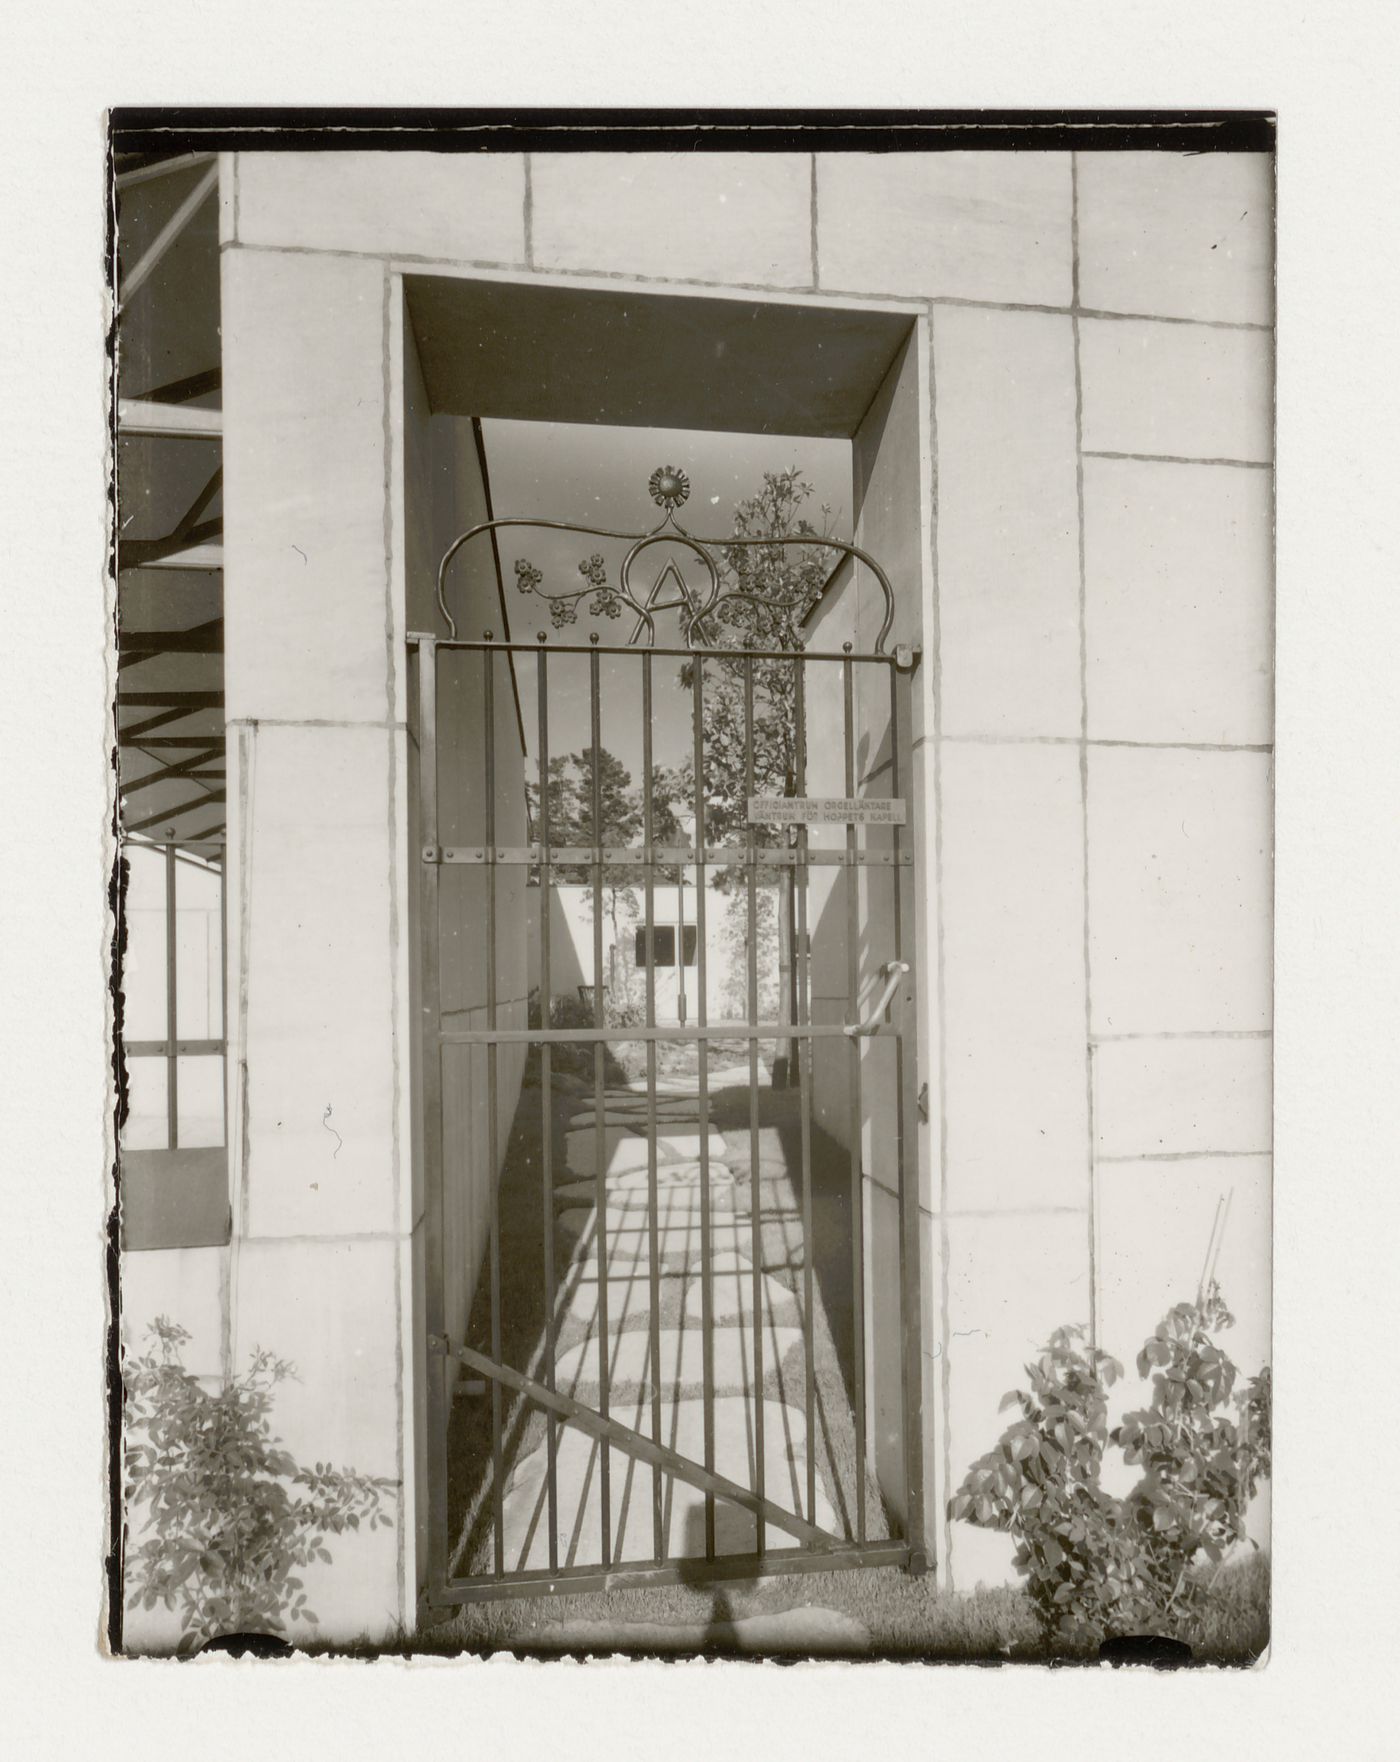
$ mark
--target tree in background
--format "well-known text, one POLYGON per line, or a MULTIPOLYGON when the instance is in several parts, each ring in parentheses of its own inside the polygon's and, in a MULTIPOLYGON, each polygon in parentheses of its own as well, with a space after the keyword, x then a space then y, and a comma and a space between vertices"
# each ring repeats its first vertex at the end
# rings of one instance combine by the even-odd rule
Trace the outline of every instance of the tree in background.
MULTIPOLYGON (((734 656, 707 662, 704 670, 705 770, 703 784, 706 844, 739 844, 748 838, 747 795, 795 795, 797 766, 796 665, 783 660, 744 660, 743 648, 797 651, 804 622, 829 578, 829 554, 815 542, 811 548, 789 544, 731 544, 722 548, 724 590, 753 597, 728 600, 706 619, 706 645, 734 649, 734 656), (753 777, 750 791, 746 747, 746 699, 749 668, 753 683, 753 777)), ((824 538, 830 532, 831 509, 823 505, 820 530, 802 513, 814 489, 795 466, 779 473, 765 473, 761 490, 737 504, 733 521, 734 539, 824 538)), ((793 1020, 793 870, 782 870, 777 888, 779 968, 778 1021, 793 1020)), ((670 782, 680 800, 693 800, 693 765, 685 763, 670 782)), ((758 845, 771 848, 786 841, 786 828, 752 827, 758 845)), ((790 1043, 779 1046, 774 1082, 781 1087, 793 1067, 790 1043)), ((731 868, 715 872, 716 885, 733 892, 746 884, 741 870, 731 868)), ((681 671, 682 686, 691 689, 696 661, 687 661, 681 671)))
MULTIPOLYGON (((550 846, 627 847, 641 844, 645 829, 644 793, 622 761, 606 747, 597 748, 597 798, 595 814, 595 748, 590 747, 551 759, 548 768, 547 797, 550 846)), ((619 1026, 639 1020, 631 930, 639 917, 635 896, 639 872, 634 866, 615 863, 602 865, 602 900, 612 932, 611 959, 607 985, 610 1021, 619 1026)), ((674 779, 659 771, 653 785, 653 833, 655 844, 675 844, 679 839, 672 798, 674 779)), ((592 886, 595 871, 588 865, 562 863, 552 870, 556 882, 592 886)), ((526 783, 529 807, 536 834, 542 836, 544 820, 538 784, 526 783)))

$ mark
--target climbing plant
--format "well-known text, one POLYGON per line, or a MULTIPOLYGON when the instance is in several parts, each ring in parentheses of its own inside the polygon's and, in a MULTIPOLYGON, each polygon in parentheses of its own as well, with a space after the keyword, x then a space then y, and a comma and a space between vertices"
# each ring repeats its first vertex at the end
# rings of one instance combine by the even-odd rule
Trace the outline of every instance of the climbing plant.
POLYGON ((1237 1368, 1212 1336, 1234 1322, 1213 1283, 1196 1300, 1170 1310, 1137 1357, 1139 1375, 1152 1378, 1152 1402, 1108 1427, 1108 1390, 1123 1372, 1117 1360, 1085 1343, 1082 1327, 1058 1328, 1038 1358, 1025 1367, 1030 1387, 1009 1392, 1001 1406, 1020 1409, 992 1451, 973 1464, 949 1506, 951 1517, 1015 1537, 1015 1562, 1048 1639, 1073 1645, 1125 1634, 1187 1635, 1209 1590, 1200 1564, 1221 1561, 1227 1549, 1243 1538, 1246 1505, 1270 1470, 1270 1382, 1268 1368, 1237 1393, 1237 1368), (1110 1495, 1100 1484, 1105 1451, 1111 1444, 1142 1475, 1125 1498, 1110 1495))
POLYGON ((299 1464, 273 1435, 269 1417, 277 1384, 296 1375, 293 1366, 258 1348, 246 1370, 210 1391, 181 1362, 190 1334, 162 1316, 147 1331, 150 1347, 125 1365, 125 1460, 128 1515, 144 1512, 149 1534, 126 1558, 128 1602, 150 1611, 160 1604, 181 1614, 181 1652, 228 1633, 281 1633, 293 1619, 318 1624, 297 1569, 333 1559, 324 1538, 391 1522, 380 1507, 397 1483, 320 1463, 299 1464))

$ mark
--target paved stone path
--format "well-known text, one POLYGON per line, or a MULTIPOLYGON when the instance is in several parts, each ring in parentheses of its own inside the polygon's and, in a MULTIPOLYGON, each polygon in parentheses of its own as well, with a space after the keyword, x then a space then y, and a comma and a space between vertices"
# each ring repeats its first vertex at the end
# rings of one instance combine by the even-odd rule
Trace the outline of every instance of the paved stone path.
MULTIPOLYGON (((804 1252, 799 1205, 772 1132, 761 1133, 758 1174, 765 1261, 755 1316, 749 1132, 722 1135, 701 1118, 698 1089, 687 1079, 662 1080, 657 1087, 657 1314, 652 1314, 646 1084, 606 1089, 603 1124, 608 1330, 599 1340, 600 1280, 596 1164, 599 1134, 593 1108, 573 1114, 554 1184, 556 1243, 569 1258, 557 1321, 556 1386, 594 1407, 599 1400, 600 1354, 607 1360, 611 1416, 651 1437, 654 1395, 660 1395, 662 1442, 698 1463, 704 1456, 701 1146, 709 1156, 714 1463, 717 1471, 744 1486, 753 1486, 756 1430, 763 1427, 766 1497, 791 1512, 805 1513, 808 1439, 801 1394, 804 1332, 800 1298, 773 1276, 774 1238, 781 1231, 780 1265, 800 1268, 804 1252), (757 1402, 753 1385, 755 1326, 762 1331, 765 1390, 757 1402), (770 1382, 785 1359, 795 1367, 796 1404, 770 1382), (653 1322, 660 1354, 653 1360, 653 1322)), ((557 1549, 559 1565, 595 1565, 601 1561, 601 1443, 563 1422, 556 1429, 557 1549)), ((543 1440, 512 1469, 503 1496, 506 1571, 548 1568, 547 1446, 543 1440)), ((648 1560, 654 1555, 653 1469, 615 1448, 608 1451, 613 1562, 648 1560)), ((704 1556, 705 1495, 690 1484, 661 1475, 665 1552, 669 1558, 704 1556)), ((745 1508, 715 1499, 716 1552, 748 1553, 756 1546, 755 1519, 745 1508)), ((843 1647, 857 1636, 826 1626, 822 1612, 809 1612, 810 1637, 843 1647)), ((830 1533, 842 1530, 819 1477, 813 1520, 830 1533)), ((711 1074, 710 1091, 750 1083, 746 1066, 711 1074)), ((800 1545, 770 1524, 764 1546, 776 1550, 800 1545)), ((762 1649, 764 1636, 736 1631, 726 1637, 762 1649)))

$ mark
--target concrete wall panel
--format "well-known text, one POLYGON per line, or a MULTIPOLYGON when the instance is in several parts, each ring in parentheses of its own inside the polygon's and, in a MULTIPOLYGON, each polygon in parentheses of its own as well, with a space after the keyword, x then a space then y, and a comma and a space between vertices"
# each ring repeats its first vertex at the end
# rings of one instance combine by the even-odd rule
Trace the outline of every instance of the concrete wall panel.
POLYGON ((1246 745, 1271 743, 1273 727, 1273 595, 1272 484, 1269 472, 1216 466, 1091 459, 1085 461, 1087 686, 1089 735, 1092 739, 1246 745))
POLYGON ((183 1365, 193 1376, 214 1378, 223 1375, 228 1293, 228 1248, 210 1247, 127 1252, 121 1259, 122 1345, 127 1355, 139 1355, 153 1348, 145 1330, 159 1317, 166 1316, 193 1336, 183 1352, 183 1365))
MULTIPOLYGON (((236 1276, 235 1361, 243 1365, 256 1345, 294 1362, 298 1378, 280 1384, 270 1418, 273 1432, 301 1463, 321 1461, 397 1480, 400 1472, 401 1416, 397 1367, 400 1242, 392 1237, 368 1241, 246 1242, 240 1247, 236 1276)), ((392 1632, 398 1613, 398 1523, 372 1532, 366 1527, 327 1539, 332 1565, 317 1564, 303 1573, 310 1605, 320 1619, 318 1627, 300 1623, 293 1637, 345 1641, 392 1632)), ((386 1497, 385 1510, 393 1519, 402 1517, 396 1498, 386 1497)))
POLYGON ((1088 1204, 1087 1062, 1083 965, 1084 890, 1078 754, 1072 749, 1047 746, 959 746, 949 743, 943 759, 943 869, 946 985, 948 1194, 950 1209, 1003 1210, 1088 1204))
POLYGON ((1271 1027, 1271 868, 1272 824, 1271 760, 1268 754, 1096 748, 1089 753, 1089 862, 1093 1034, 1261 1030, 1271 1027))
POLYGON ((254 875, 247 900, 246 1108, 249 1137, 246 1229, 254 1237, 380 1231, 395 1228, 392 1179, 395 1158, 393 1064, 395 1054, 390 921, 390 859, 395 837, 388 793, 393 734, 383 729, 262 726, 255 733, 253 762, 243 782, 249 796, 246 826, 254 875))
MULTIPOLYGON (((947 1488, 954 1493, 971 1464, 994 1446, 1009 1418, 998 1406, 1009 1389, 1026 1387, 1025 1367, 1058 1326, 1089 1322, 1090 1290, 1087 1269, 1088 1218, 1085 1214, 949 1218, 948 1222, 947 1331, 943 1346, 948 1368, 947 1431, 940 1447, 947 1453, 947 1488)), ((1011 1539, 958 1521, 947 1525, 952 1552, 946 1564, 959 1591, 971 1589, 977 1582, 1000 1583, 1013 1580, 1011 1539)))
POLYGON ((533 262, 540 267, 779 287, 808 287, 812 284, 810 166, 808 155, 703 153, 690 155, 582 153, 532 156, 533 262))
POLYGON ((1267 1152, 1271 1147, 1272 1045, 1270 1038, 1209 1037, 1200 1039, 1153 1038, 1099 1043, 1094 1052, 1096 1149, 1100 1156, 1130 1157, 1197 1154, 1210 1151, 1267 1152))
POLYGON ((224 351, 225 691, 228 718, 384 721, 395 711, 388 652, 388 569, 385 551, 384 271, 380 265, 347 259, 234 250, 224 253, 223 306, 224 351))
POLYGON ((1004 156, 973 152, 919 154, 823 154, 817 156, 818 261, 821 286, 831 289, 1008 302, 1068 305, 1071 291, 1071 186, 1068 154, 1025 153, 1004 156))
POLYGON ((1040 314, 944 310, 933 317, 938 477, 938 544, 944 734, 1077 735, 1080 729, 1079 582, 1073 333, 1069 319, 1040 314))
POLYGON ((1080 324, 1084 443, 1086 450, 1266 462, 1273 457, 1273 339, 1269 332, 1143 321, 1083 319, 1080 324))
POLYGON ((525 170, 523 155, 353 151, 337 152, 243 153, 238 158, 235 222, 239 243, 320 250, 418 256, 492 263, 522 263, 525 255, 523 218, 525 170))
POLYGON ((1273 312, 1273 158, 1263 154, 1094 153, 1080 154, 1077 163, 1081 302, 1090 308, 1224 322, 1270 324, 1273 312))

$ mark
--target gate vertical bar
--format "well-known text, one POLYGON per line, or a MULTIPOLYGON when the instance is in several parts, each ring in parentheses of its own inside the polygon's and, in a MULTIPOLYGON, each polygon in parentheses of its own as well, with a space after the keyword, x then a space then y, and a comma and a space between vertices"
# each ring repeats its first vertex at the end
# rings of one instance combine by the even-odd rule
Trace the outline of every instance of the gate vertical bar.
MULTIPOLYGON (((759 1020, 757 965, 757 828, 750 822, 746 831, 747 883, 747 977, 750 1090, 750 1154, 753 1366, 755 1411, 754 1446, 755 1490, 760 1498, 764 1497, 765 1447, 762 1220, 758 1110, 758 1042, 756 1027, 759 1020)), ((755 794, 754 727, 754 663, 751 651, 744 656, 745 784, 746 796, 755 794)), ((765 1550, 765 1528, 762 1516, 756 1514, 756 1554, 765 1550)))
MULTIPOLYGON (((918 1573, 925 1569, 925 1523, 923 1477, 922 1275, 918 1100, 918 1023, 915 976, 915 899, 912 860, 912 828, 893 827, 895 958, 908 961, 909 970, 901 987, 897 1055, 897 1123, 901 1213, 900 1264, 904 1395, 903 1408, 906 1497, 906 1540, 910 1549, 910 1569, 918 1573)), ((890 668, 891 762, 891 794, 896 800, 912 792, 912 668, 890 668)))
MULTIPOLYGON (((649 1283, 650 1306, 649 1343, 653 1442, 662 1442, 661 1358, 660 1353, 659 1205, 657 1161, 657 1051, 655 1039, 647 1041, 649 1283)), ((642 653, 643 785, 645 864, 646 978, 646 1027, 656 1028, 655 958, 653 722, 651 653, 642 653)), ((654 1557, 663 1561, 666 1553, 663 1525, 663 1474, 657 1466, 652 1468, 654 1557)))
MULTIPOLYGON (((806 1435, 807 1521, 815 1523, 816 1485, 814 1258, 811 1149, 813 1046, 809 1038, 797 1039, 801 1149, 801 1193, 803 1252, 804 1408, 806 1435)), ((797 828, 799 866, 796 872, 795 924, 797 947, 795 951, 797 1016, 798 1026, 811 1025, 810 968, 808 958, 808 830, 804 823, 797 828)), ((806 797, 806 746, 805 659, 799 654, 794 661, 795 789, 798 798, 806 797)))
MULTIPOLYGON (((495 796, 496 785, 494 683, 496 656, 489 647, 482 653, 486 786, 484 798, 487 894, 486 994, 488 1027, 493 1035, 498 1027, 497 968, 497 906, 495 796)), ((490 1325, 492 1358, 498 1363, 502 1361, 502 1341, 499 1190, 498 1045, 494 1039, 487 1043, 490 1325)), ((499 1379, 491 1378, 492 1492, 495 1573, 504 1575, 504 1485, 502 1435, 502 1387, 499 1379)))
MULTIPOLYGON (((603 1043, 594 1044, 595 1157, 595 1205, 597 1210, 599 1410, 604 1420, 610 1416, 610 1343, 608 1289, 606 1150, 603 1043)), ((601 776, 601 722, 599 658, 595 633, 589 655, 590 701, 593 906, 594 1028, 604 1027, 605 1009, 603 978, 603 843, 601 776)), ((610 1492, 610 1452, 606 1442, 599 1445, 601 1564, 606 1569, 612 1562, 612 1544, 610 1492)))
POLYGON ((179 1148, 178 1109, 178 1054, 177 917, 177 850, 174 840, 166 841, 164 852, 164 870, 166 933, 166 1046, 168 1147, 172 1150, 179 1148))
POLYGON ((223 1144, 227 1147, 229 1143, 228 1096, 228 855, 226 844, 219 861, 220 903, 220 954, 218 967, 220 988, 220 1036, 223 1055, 223 1080, 221 1085, 223 1135, 223 1144))
MULTIPOLYGON (((540 894, 540 1002, 542 1027, 550 1027, 552 881, 549 781, 548 660, 541 631, 537 659, 539 816, 540 862, 538 871, 540 894)), ((552 1393, 556 1387, 556 1321, 552 1093, 552 1046, 547 1040, 541 1044, 541 1099, 543 1258, 545 1301, 545 1385, 552 1393)), ((551 1571, 558 1568, 557 1415, 551 1410, 546 1412, 548 1558, 551 1571)))
POLYGON ((425 1262, 425 1319, 429 1342, 426 1378, 428 1449, 429 1601, 440 1603, 447 1576, 447 1374, 444 1268, 444 1228, 441 1011, 436 694, 437 650, 435 640, 427 635, 416 645, 419 763, 419 830, 422 843, 420 874, 421 1045, 424 1192, 427 1236, 425 1262))
MULTIPOLYGON (((856 1443, 855 1481, 857 1540, 863 1544, 866 1539, 865 1483, 866 1479, 865 1308, 861 1067, 862 1055, 860 1038, 850 1038, 850 1149, 852 1276, 853 1409, 856 1443)), ((846 864, 845 871, 847 951, 847 985, 849 1006, 857 1020, 860 1012, 859 923, 857 836, 854 823, 846 824, 846 864)), ((844 781, 847 798, 856 796, 854 682, 850 643, 846 642, 843 662, 844 781)))
MULTIPOLYGON (((713 1331, 711 1268, 712 1251, 709 1159, 708 1040, 703 1034, 697 1042, 699 1051, 698 1096, 700 1158, 700 1189, 703 1464, 712 1473, 715 1466, 713 1331)), ((697 1027, 708 1027, 706 931, 706 896, 707 892, 704 763, 703 659, 697 655, 692 662, 693 800, 697 887, 696 908, 697 938, 697 1027)), ((715 1494, 708 1490, 704 1494, 706 1559, 715 1558, 715 1494)))

